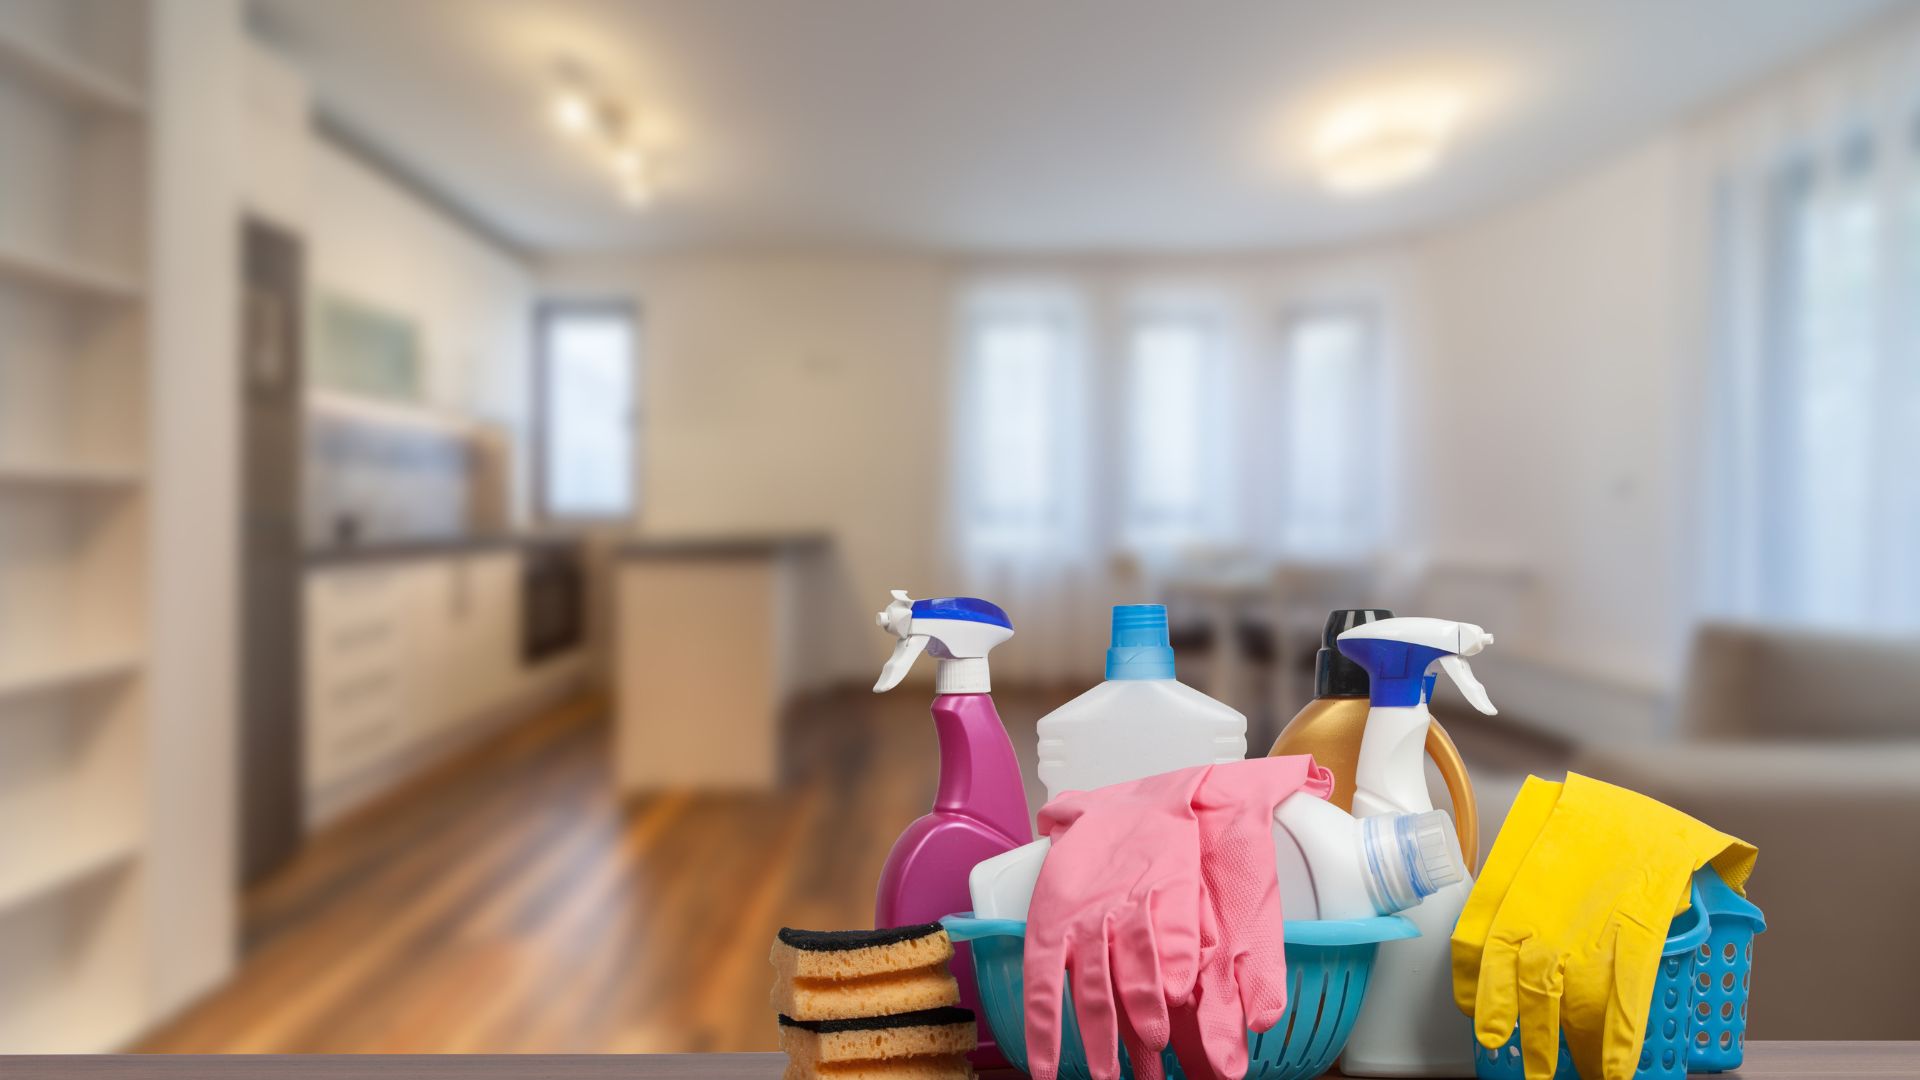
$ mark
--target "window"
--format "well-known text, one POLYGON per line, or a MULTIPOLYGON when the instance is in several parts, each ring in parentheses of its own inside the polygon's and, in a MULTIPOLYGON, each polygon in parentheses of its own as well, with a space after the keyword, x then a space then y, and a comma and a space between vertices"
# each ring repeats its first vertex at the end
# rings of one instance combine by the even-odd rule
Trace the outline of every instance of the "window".
POLYGON ((1805 169, 1791 170, 1785 226, 1791 269, 1782 283, 1783 347, 1776 351, 1765 384, 1772 390, 1768 404, 1785 475, 1772 508, 1771 602, 1817 621, 1838 621, 1867 604, 1873 587, 1867 521, 1874 492, 1874 394, 1879 342, 1876 309, 1880 203, 1875 199, 1866 156, 1823 185, 1815 185, 1805 169))
POLYGON ((1847 123, 1769 147, 1763 158, 1735 160, 1716 175, 1713 338, 1707 471, 1701 493, 1704 541, 1700 574, 1705 609, 1716 615, 1866 631, 1913 631, 1920 623, 1920 488, 1912 482, 1915 420, 1920 418, 1920 367, 1913 363, 1912 345, 1920 328, 1910 296, 1920 263, 1920 196, 1888 181, 1911 177, 1916 141, 1888 136, 1896 128, 1853 117, 1847 123))
POLYGON ((1006 292, 974 297, 964 316, 960 405, 954 444, 965 536, 975 551, 1010 551, 1048 548, 1065 541, 1082 486, 1074 476, 1074 435, 1079 402, 1073 374, 1079 328, 1070 305, 1045 293, 1006 292))
POLYGON ((1142 314, 1133 324, 1128 357, 1126 444, 1122 449, 1125 463, 1125 531, 1129 544, 1137 549, 1168 549, 1225 540, 1232 526, 1229 445, 1231 429, 1224 320, 1212 311, 1176 310, 1142 314))
POLYGON ((1378 364, 1372 315, 1362 308, 1303 311, 1285 321, 1278 396, 1279 507, 1276 524, 1278 546, 1288 555, 1324 558, 1365 554, 1378 542, 1374 509, 1382 499, 1375 471, 1379 448, 1370 432, 1376 432, 1378 364))
POLYGON ((538 321, 536 444, 537 489, 542 516, 558 520, 625 519, 635 510, 635 447, 637 392, 637 336, 634 316, 629 306, 560 303, 542 307, 538 321))

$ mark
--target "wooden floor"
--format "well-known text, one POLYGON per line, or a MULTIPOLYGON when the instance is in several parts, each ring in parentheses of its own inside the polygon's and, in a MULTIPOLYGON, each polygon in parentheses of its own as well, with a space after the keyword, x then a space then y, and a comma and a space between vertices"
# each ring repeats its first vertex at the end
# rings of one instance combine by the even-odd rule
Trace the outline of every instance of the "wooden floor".
MULTIPOLYGON (((290 867, 245 898, 246 956, 234 981, 138 1048, 166 1052, 718 1051, 772 1049, 778 1044, 766 1001, 768 946, 778 926, 839 927, 870 925, 873 883, 895 834, 928 806, 936 765, 934 740, 921 697, 846 693, 803 705, 790 720, 789 781, 777 794, 671 794, 620 804, 608 778, 604 708, 596 702, 569 706, 512 732, 328 831, 290 867)), ((999 702, 1030 763, 1032 722, 1057 700, 1004 694, 999 702)))
MULTIPOLYGON (((781 924, 824 929, 870 925, 873 883, 896 833, 928 807, 937 764, 924 695, 844 692, 801 705, 789 719, 787 783, 775 794, 662 794, 622 805, 610 785, 604 705, 587 701, 556 710, 462 757, 323 834, 295 863, 245 898, 245 959, 232 982, 137 1048, 162 1052, 704 1052, 772 1049, 778 1044, 767 1003, 769 942, 781 924)), ((1039 804, 1033 777, 1033 722, 1069 694, 1000 692, 995 695, 1039 804)))

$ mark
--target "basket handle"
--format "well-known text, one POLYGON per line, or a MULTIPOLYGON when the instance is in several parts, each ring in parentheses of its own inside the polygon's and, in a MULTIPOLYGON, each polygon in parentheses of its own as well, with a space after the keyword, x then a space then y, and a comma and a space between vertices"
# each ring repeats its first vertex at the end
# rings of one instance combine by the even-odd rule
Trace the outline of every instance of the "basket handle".
POLYGON ((1690 877, 1689 882, 1690 908, 1676 919, 1676 923, 1690 915, 1695 916, 1693 926, 1678 933, 1670 933, 1662 952, 1667 955, 1689 951, 1704 943, 1711 934, 1711 921, 1705 907, 1699 886, 1690 877))

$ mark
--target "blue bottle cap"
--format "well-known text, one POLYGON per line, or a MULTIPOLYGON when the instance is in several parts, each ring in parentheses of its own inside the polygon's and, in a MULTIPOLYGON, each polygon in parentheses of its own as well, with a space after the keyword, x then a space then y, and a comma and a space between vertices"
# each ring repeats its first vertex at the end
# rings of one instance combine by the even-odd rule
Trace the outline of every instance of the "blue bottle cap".
POLYGON ((1174 654, 1170 646, 1166 607, 1158 604, 1135 605, 1116 605, 1112 610, 1111 637, 1106 662, 1106 679, 1111 680, 1174 679, 1174 654))

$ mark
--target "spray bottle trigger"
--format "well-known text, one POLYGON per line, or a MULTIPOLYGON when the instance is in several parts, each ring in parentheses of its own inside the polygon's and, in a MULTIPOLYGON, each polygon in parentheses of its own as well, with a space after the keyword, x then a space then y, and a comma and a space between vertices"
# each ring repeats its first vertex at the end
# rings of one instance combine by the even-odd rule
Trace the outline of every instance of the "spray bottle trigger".
POLYGON ((873 692, 880 693, 891 689, 899 684, 920 654, 924 651, 929 641, 927 635, 911 635, 902 638, 894 648, 873 688, 873 692))
POLYGON ((1441 658, 1439 664, 1452 680, 1473 707, 1483 714, 1494 715, 1497 711, 1484 687, 1473 674, 1467 661, 1459 655, 1449 655, 1441 658))

